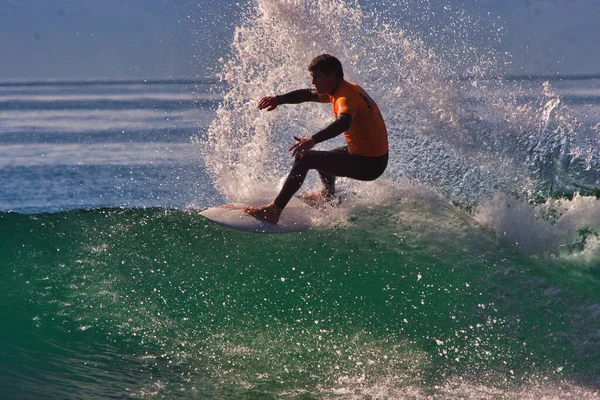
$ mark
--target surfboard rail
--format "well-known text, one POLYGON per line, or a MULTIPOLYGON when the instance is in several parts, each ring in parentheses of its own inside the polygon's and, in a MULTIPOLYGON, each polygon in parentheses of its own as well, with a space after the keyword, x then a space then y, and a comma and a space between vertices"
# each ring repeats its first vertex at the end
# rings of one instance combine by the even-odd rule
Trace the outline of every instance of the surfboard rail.
POLYGON ((311 215, 315 210, 297 199, 293 199, 283 211, 278 224, 273 224, 253 217, 243 212, 242 208, 249 205, 260 205, 269 203, 269 201, 262 201, 236 202, 215 206, 202 211, 200 215, 211 221, 229 228, 244 231, 259 233, 280 233, 295 232, 307 230, 313 227, 311 215))

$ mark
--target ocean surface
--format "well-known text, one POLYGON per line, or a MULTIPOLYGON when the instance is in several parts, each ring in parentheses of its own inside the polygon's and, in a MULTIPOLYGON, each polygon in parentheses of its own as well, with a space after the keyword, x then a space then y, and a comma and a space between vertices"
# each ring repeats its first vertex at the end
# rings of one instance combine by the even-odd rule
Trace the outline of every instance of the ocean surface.
MULTIPOLYGON (((435 32, 442 35, 446 26, 467 30, 445 49, 420 40, 415 30, 429 20, 412 9, 403 20, 385 21, 350 2, 258 1, 245 12, 219 76, 200 79, 0 81, 0 399, 173 399, 594 399, 600 392, 600 76, 541 76, 499 77, 493 72, 501 57, 472 47, 466 39, 473 28, 463 13, 442 15, 435 32), (314 55, 329 51, 342 59, 348 79, 363 85, 383 110, 390 134, 390 164, 383 178, 367 183, 341 179, 338 186, 348 195, 341 205, 314 214, 312 230, 286 234, 254 234, 227 229, 203 219, 200 210, 232 200, 248 201, 275 193, 289 169, 291 136, 312 134, 332 120, 330 107, 317 104, 287 105, 268 113, 255 109, 258 98, 310 85, 306 65, 314 55), (265 31, 282 33, 265 42, 265 31), (321 35, 335 24, 341 30, 321 35)), ((319 188, 314 174, 305 183, 306 190, 319 188)), ((340 145, 340 137, 321 147, 340 145)))

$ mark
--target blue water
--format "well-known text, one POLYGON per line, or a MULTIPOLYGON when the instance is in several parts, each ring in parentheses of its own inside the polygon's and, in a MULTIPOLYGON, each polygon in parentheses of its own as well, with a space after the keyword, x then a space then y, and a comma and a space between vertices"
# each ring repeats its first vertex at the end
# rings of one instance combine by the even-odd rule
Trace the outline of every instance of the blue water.
POLYGON ((0 209, 7 211, 31 213, 113 206, 136 207, 183 207, 198 199, 209 199, 217 195, 207 183, 208 179, 196 149, 190 142, 191 137, 205 135, 206 129, 214 114, 221 96, 214 94, 220 87, 214 80, 192 82, 131 81, 37 82, 7 82, 0 85, 0 118, 2 129, 0 133, 0 175, 3 188, 0 198, 0 209))

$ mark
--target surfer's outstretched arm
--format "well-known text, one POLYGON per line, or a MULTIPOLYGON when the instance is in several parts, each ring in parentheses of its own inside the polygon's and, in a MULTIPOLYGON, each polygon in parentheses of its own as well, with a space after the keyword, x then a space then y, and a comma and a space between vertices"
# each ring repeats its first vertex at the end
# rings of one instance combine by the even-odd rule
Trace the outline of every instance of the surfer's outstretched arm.
POLYGON ((322 100, 315 89, 298 89, 282 95, 272 96, 267 96, 260 99, 258 105, 258 109, 267 109, 267 111, 271 111, 281 104, 299 104, 305 102, 312 102, 310 101, 318 102, 322 100))
POLYGON ((297 104, 305 102, 315 101, 319 101, 318 91, 314 89, 298 89, 285 94, 276 96, 280 104, 297 104))

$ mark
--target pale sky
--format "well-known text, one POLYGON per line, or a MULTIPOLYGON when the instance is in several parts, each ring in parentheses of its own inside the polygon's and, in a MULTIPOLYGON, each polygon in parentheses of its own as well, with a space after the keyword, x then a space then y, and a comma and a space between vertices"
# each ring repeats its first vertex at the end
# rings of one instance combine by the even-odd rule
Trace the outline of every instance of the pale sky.
MULTIPOLYGON (((227 58, 234 27, 239 24, 240 12, 236 1, 224 0, 0 0, 0 79, 71 78, 132 78, 189 78, 211 76, 217 71, 220 57, 227 58)), ((463 6, 466 12, 485 19, 500 21, 505 33, 502 42, 497 45, 500 51, 509 51, 513 56, 512 73, 555 74, 600 74, 600 0, 431 0, 435 7, 449 3, 453 7, 463 6)), ((368 10, 377 0, 361 0, 361 5, 368 10)))
POLYGON ((207 70, 216 68, 218 58, 227 54, 227 46, 231 39, 235 23, 237 5, 227 0, 200 0, 196 1, 154 0, 0 0, 0 79, 13 78, 35 78, 52 77, 63 78, 108 77, 120 78, 135 77, 153 77, 158 78, 207 76, 207 70))

